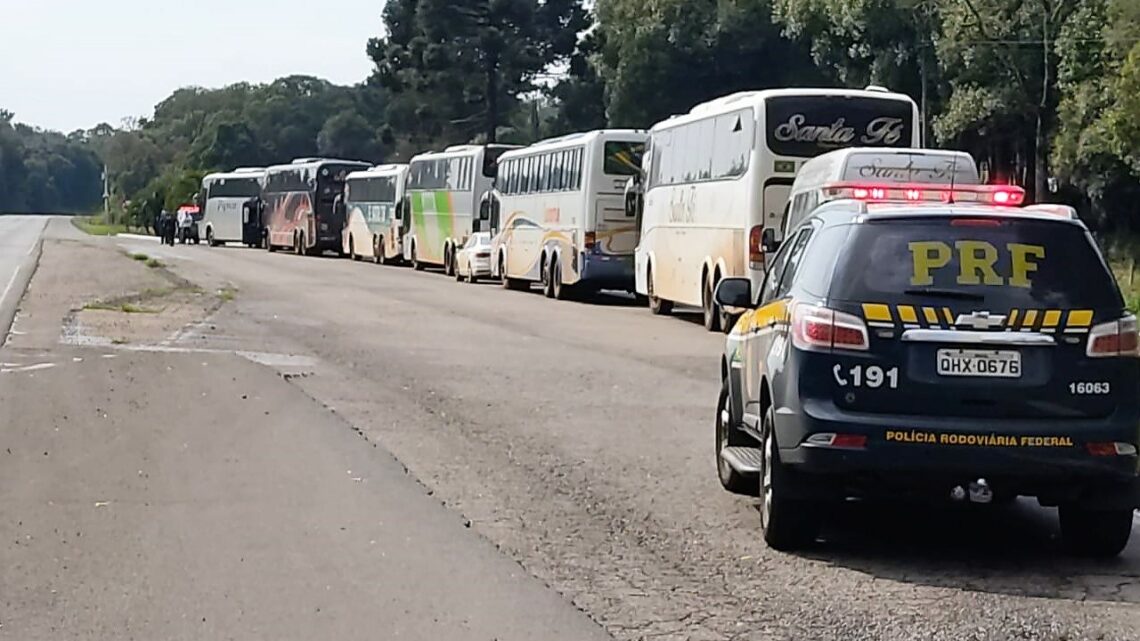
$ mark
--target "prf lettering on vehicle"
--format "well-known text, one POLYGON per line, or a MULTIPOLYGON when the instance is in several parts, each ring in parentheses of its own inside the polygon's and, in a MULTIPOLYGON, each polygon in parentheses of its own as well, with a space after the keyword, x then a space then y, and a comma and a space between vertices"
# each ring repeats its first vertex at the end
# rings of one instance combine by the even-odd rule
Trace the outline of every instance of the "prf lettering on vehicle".
POLYGON ((953 246, 943 241, 918 241, 907 243, 912 257, 913 271, 910 284, 918 287, 934 285, 934 272, 947 267, 956 253, 958 258, 958 271, 955 282, 959 285, 1006 285, 1025 288, 1031 287, 1031 274, 1038 269, 1038 262, 1045 258, 1045 246, 1014 243, 1008 243, 1001 249, 989 242, 978 240, 957 240, 953 246), (1009 273, 1005 275, 999 273, 996 268, 999 262, 1009 266, 1009 273), (1008 260, 1002 260, 1003 249, 1008 260))

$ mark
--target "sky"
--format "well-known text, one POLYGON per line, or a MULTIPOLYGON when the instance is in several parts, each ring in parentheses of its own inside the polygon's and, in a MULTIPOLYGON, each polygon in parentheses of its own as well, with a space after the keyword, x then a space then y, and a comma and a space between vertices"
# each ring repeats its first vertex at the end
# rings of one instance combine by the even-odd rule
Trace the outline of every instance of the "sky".
POLYGON ((315 75, 339 84, 351 84, 364 80, 373 68, 365 52, 367 39, 381 34, 383 0, 97 0, 0 0, 0 108, 14 112, 16 122, 68 132, 105 122, 118 126, 123 118, 150 116, 154 106, 180 87, 195 85, 213 88, 241 81, 258 83, 293 74, 315 75))

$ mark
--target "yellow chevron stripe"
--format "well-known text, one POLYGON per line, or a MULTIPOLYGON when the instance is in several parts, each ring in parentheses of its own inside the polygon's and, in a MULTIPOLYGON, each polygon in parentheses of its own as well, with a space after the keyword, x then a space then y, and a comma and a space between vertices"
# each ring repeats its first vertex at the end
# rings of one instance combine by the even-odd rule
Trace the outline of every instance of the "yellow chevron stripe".
POLYGON ((874 303, 864 303, 862 306, 865 319, 869 321, 889 322, 893 321, 889 305, 884 304, 874 303))
POLYGON ((1024 319, 1022 325, 1023 328, 1031 328, 1035 325, 1037 318, 1038 314, 1038 310, 1027 310, 1024 316, 1024 319))
POLYGON ((950 309, 945 307, 941 309, 949 327, 953 328, 955 324, 955 320, 953 315, 950 309))
POLYGON ((1007 328, 1015 328, 1017 323, 1018 315, 1018 309, 1012 309, 1008 317, 1006 325, 1007 328))
POLYGON ((924 307, 923 310, 924 316, 928 325, 935 326, 940 324, 939 318, 936 309, 928 307, 924 307))
POLYGON ((1043 327, 1055 327, 1060 323, 1061 315, 1061 310, 1046 310, 1043 316, 1043 327))
POLYGON ((900 320, 905 323, 916 324, 918 323, 915 307, 908 305, 898 305, 898 312, 900 320))
POLYGON ((1073 328, 1082 327, 1087 327, 1091 326, 1093 318, 1093 310, 1073 310, 1068 313, 1067 323, 1067 327, 1073 328))

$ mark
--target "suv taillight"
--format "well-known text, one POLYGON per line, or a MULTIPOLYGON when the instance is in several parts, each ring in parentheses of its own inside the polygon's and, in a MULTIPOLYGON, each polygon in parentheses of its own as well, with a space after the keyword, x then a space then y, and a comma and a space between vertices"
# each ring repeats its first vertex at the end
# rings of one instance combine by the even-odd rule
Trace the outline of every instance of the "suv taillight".
POLYGON ((1092 357, 1135 356, 1140 355, 1140 337, 1138 333, 1137 317, 1130 315, 1121 319, 1099 324, 1093 327, 1089 336, 1087 350, 1087 356, 1092 357))
POLYGON ((794 346, 800 350, 821 351, 829 351, 835 349, 864 351, 869 349, 868 331, 863 320, 856 316, 824 307, 800 304, 793 307, 791 325, 794 346))
POLYGON ((750 268, 755 270, 764 269, 765 257, 762 246, 763 230, 762 226, 756 225, 750 229, 748 242, 749 260, 750 268))

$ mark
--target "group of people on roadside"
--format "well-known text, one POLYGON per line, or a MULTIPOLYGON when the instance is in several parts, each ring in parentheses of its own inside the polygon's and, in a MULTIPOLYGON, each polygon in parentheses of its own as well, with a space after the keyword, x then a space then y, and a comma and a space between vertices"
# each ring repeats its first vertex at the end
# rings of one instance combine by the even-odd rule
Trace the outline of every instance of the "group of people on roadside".
POLYGON ((172 214, 166 209, 162 209, 155 222, 154 228, 164 244, 174 245, 177 237, 183 243, 188 242, 195 221, 192 214, 186 210, 179 210, 176 215, 172 214))

